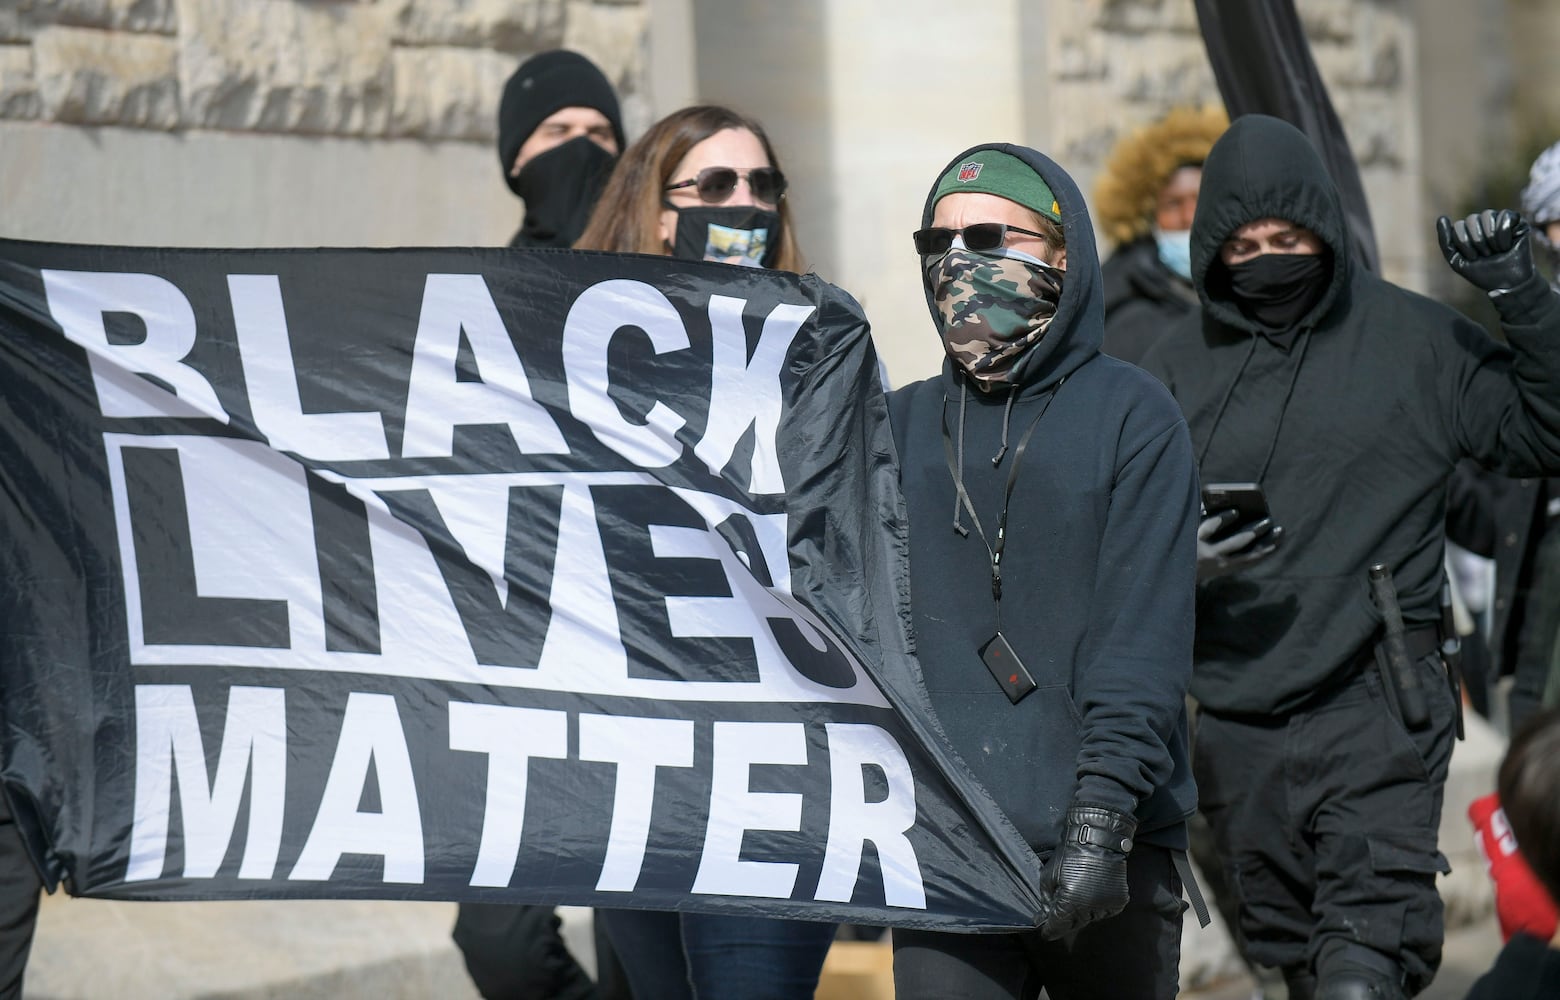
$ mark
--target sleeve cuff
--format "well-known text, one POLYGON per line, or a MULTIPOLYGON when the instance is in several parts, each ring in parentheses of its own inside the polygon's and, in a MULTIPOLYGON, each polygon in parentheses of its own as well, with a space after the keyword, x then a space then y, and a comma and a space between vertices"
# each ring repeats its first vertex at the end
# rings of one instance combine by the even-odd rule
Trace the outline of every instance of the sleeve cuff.
POLYGON ((1080 778, 1072 800, 1076 803, 1087 803, 1106 807, 1127 815, 1135 815, 1138 803, 1135 795, 1120 783, 1106 776, 1094 774, 1086 774, 1080 778))
POLYGON ((1555 307, 1560 298, 1542 277, 1535 272, 1526 282, 1512 289, 1502 290, 1499 294, 1491 293, 1490 297, 1503 324, 1518 325, 1529 325, 1540 319, 1546 312, 1555 307))

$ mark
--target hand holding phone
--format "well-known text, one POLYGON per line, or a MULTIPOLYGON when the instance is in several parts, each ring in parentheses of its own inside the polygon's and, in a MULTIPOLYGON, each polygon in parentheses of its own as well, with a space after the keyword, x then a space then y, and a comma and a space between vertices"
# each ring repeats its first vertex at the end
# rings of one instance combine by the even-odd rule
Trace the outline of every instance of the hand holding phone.
POLYGON ((1261 486, 1253 483, 1219 483, 1203 487, 1204 518, 1198 529, 1197 550, 1197 576, 1199 581, 1241 570, 1268 557, 1277 550, 1283 529, 1272 521, 1261 486))
POLYGON ((1204 486, 1201 491, 1205 516, 1214 516, 1226 511, 1233 512, 1233 516, 1226 516, 1217 537, 1227 537, 1252 528, 1270 515, 1265 495, 1260 485, 1255 483, 1213 483, 1204 486))

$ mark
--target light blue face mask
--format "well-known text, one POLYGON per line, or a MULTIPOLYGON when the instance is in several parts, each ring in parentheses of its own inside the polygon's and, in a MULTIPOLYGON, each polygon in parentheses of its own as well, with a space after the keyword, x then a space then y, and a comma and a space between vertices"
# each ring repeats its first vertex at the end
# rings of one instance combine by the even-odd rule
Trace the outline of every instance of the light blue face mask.
POLYGON ((1167 231, 1155 228, 1154 233, 1159 258, 1166 267, 1186 281, 1191 281, 1190 240, 1190 230, 1167 231))

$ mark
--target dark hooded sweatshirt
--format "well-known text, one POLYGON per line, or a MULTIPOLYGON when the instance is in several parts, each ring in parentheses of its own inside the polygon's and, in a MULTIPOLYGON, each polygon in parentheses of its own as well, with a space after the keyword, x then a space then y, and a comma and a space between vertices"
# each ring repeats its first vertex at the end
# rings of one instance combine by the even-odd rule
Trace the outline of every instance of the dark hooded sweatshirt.
MULTIPOLYGON (((1031 149, 997 144, 970 149, 998 149, 1022 159, 1042 176, 1058 200, 1067 242, 1067 268, 1058 310, 1046 334, 1016 365, 1016 388, 986 395, 947 360, 941 376, 903 387, 889 395, 890 412, 909 515, 910 565, 917 654, 940 725, 955 748, 1032 846, 1043 854, 1055 848, 1070 801, 1098 803, 1138 817, 1140 840, 1183 849, 1186 819, 1196 804, 1188 760, 1184 697, 1191 661, 1197 492, 1188 432, 1172 397, 1148 374, 1099 352, 1103 321, 1101 278, 1086 206, 1074 183, 1056 164, 1031 149), (988 537, 994 537, 1010 467, 1020 462, 1007 524, 1001 628, 1039 688, 1012 705, 977 653, 999 627, 988 552, 966 514, 967 537, 954 530, 956 486, 944 451, 944 401, 953 448, 963 456, 960 475, 988 537), (1020 460, 1014 453, 1032 424, 1036 427, 1020 460), (1005 438, 1010 448, 994 466, 1005 438)), ((933 204, 929 196, 922 225, 931 224, 933 204)), ((934 324, 940 320, 928 289, 934 324)))
POLYGON ((1285 537, 1278 553, 1242 572, 1208 581, 1199 588, 1194 694, 1206 710, 1231 714, 1283 713, 1360 669, 1382 621, 1369 595, 1367 569, 1378 561, 1392 567, 1401 606, 1410 625, 1435 622, 1443 560, 1446 483, 1456 461, 1465 455, 1508 475, 1533 476, 1560 472, 1560 300, 1537 279, 1494 300, 1513 351, 1496 345, 1479 327, 1448 308, 1371 275, 1351 261, 1340 198, 1315 151, 1300 132, 1278 119, 1255 115, 1239 118, 1206 160, 1192 234, 1192 268, 1204 310, 1159 341, 1142 363, 1171 389, 1189 420, 1204 482, 1259 481, 1285 537), (1229 293, 1229 271, 1217 256, 1222 242, 1243 224, 1269 217, 1292 221, 1315 233, 1328 248, 1332 264, 1327 292, 1291 330, 1271 331, 1246 318, 1229 293))

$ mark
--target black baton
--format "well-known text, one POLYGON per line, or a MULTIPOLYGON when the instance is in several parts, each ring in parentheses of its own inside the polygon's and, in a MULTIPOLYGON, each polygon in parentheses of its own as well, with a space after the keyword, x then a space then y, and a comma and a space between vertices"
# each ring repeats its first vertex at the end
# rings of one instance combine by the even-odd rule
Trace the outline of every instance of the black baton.
POLYGON ((1384 678, 1395 691, 1403 722, 1409 729, 1421 729, 1429 723, 1428 703, 1418 675, 1414 669, 1406 647, 1406 631, 1391 572, 1384 564, 1377 564, 1369 567, 1369 578, 1372 595, 1383 618, 1384 636, 1377 653, 1378 663, 1383 669, 1384 678))

